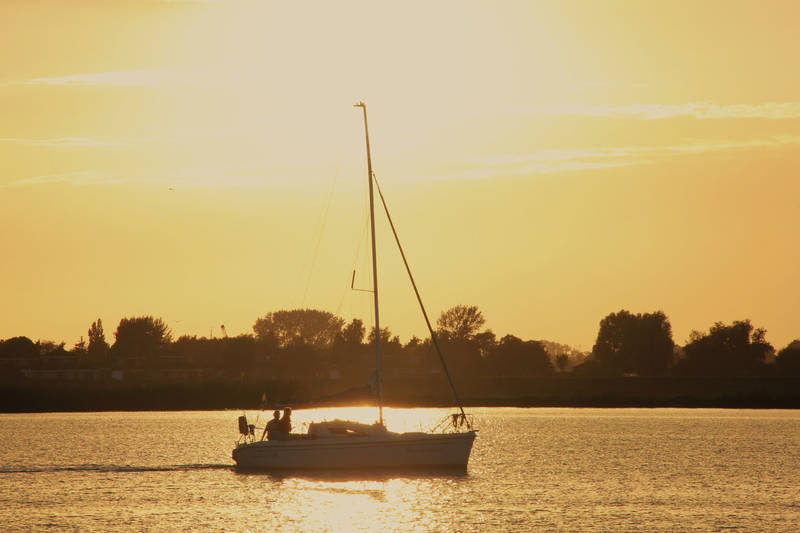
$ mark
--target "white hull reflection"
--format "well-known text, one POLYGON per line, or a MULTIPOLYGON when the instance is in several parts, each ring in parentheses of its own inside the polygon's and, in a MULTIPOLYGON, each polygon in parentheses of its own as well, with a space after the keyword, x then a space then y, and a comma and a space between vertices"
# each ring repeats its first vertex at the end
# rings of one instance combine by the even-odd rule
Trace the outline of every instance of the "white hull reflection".
POLYGON ((293 440, 275 441, 259 441, 239 444, 233 451, 233 457, 239 468, 273 470, 336 469, 364 469, 466 468, 476 432, 470 431, 451 433, 393 433, 378 425, 370 426, 338 421, 334 424, 325 422, 311 425, 308 435, 297 436, 293 440), (348 427, 348 431, 328 432, 333 428, 338 429, 348 427), (360 431, 367 427, 371 431, 360 431))

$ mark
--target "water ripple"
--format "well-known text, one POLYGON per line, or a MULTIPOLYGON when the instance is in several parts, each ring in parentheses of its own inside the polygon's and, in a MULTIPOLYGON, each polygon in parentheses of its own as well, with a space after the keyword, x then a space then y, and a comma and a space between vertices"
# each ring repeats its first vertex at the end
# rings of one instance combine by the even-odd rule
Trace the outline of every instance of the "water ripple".
POLYGON ((235 467, 231 464, 199 464, 165 465, 145 466, 129 465, 80 464, 82 465, 62 465, 23 467, 4 466, 0 467, 0 474, 42 473, 55 472, 84 472, 107 473, 146 472, 161 472, 207 470, 229 470, 235 467))

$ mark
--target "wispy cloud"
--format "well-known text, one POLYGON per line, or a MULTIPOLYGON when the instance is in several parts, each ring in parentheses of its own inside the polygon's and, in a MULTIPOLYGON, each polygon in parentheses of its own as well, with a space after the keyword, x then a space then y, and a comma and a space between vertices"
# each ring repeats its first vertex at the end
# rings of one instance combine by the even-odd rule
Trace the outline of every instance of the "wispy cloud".
POLYGON ((136 143, 126 140, 106 138, 70 137, 62 138, 39 139, 23 138, 0 138, 0 143, 8 143, 36 147, 81 147, 108 148, 129 147, 136 143))
POLYGON ((109 173, 105 173, 92 170, 86 170, 86 171, 52 174, 26 178, 13 181, 6 184, 5 187, 21 187, 42 185, 59 184, 88 185, 118 183, 122 181, 109 173))
POLYGON ((689 142, 684 144, 647 146, 643 145, 616 147, 603 147, 552 149, 542 150, 522 155, 496 155, 471 159, 474 162, 512 164, 533 161, 567 161, 577 159, 602 159, 635 156, 660 156, 674 154, 688 154, 731 150, 782 147, 794 145, 800 145, 800 136, 776 136, 771 138, 738 140, 706 141, 689 142))
POLYGON ((255 187, 269 184, 276 174, 275 170, 262 167, 221 167, 215 168, 203 167, 197 168, 170 169, 158 174, 142 174, 130 172, 107 172, 95 170, 85 170, 72 172, 51 174, 23 178, 0 184, 0 188, 20 188, 61 184, 79 186, 127 184, 132 185, 160 185, 171 188, 199 188, 242 187, 255 187))
POLYGON ((624 105, 602 104, 557 104, 528 108, 526 112, 535 114, 584 116, 650 120, 686 117, 701 119, 724 119, 729 118, 742 119, 749 118, 772 119, 800 119, 800 102, 720 105, 707 102, 695 102, 683 104, 632 104, 624 105))
POLYGON ((448 175, 445 179, 479 179, 507 175, 541 174, 642 165, 651 163, 660 158, 678 155, 694 155, 713 152, 770 148, 778 148, 800 145, 800 136, 777 136, 772 138, 735 141, 691 142, 685 144, 650 146, 601 147, 541 150, 525 154, 511 154, 493 155, 471 158, 465 161, 465 170, 448 175))
POLYGON ((644 88, 649 87, 649 84, 640 82, 626 83, 611 82, 597 81, 593 81, 589 82, 582 83, 582 87, 595 88, 644 88))
MULTIPOLYGON (((548 160, 538 159, 534 154, 532 159, 520 158, 517 162, 504 164, 499 162, 493 164, 486 162, 458 172, 452 173, 439 177, 446 180, 476 180, 506 176, 537 174, 549 174, 563 172, 594 170, 618 167, 634 166, 647 163, 649 161, 632 159, 626 160, 597 160, 576 158, 569 160, 548 160)), ((431 175, 417 178, 423 180, 431 179, 431 175)))
POLYGON ((32 147, 53 148, 128 148, 150 144, 183 143, 191 143, 199 139, 237 139, 238 133, 225 130, 207 130, 196 129, 179 131, 172 135, 164 135, 145 137, 87 137, 81 136, 54 138, 44 138, 0 137, 0 144, 13 144, 32 147))
POLYGON ((63 184, 78 186, 126 184, 162 184, 166 186, 179 186, 186 187, 191 186, 210 185, 206 175, 191 174, 185 171, 168 172, 163 175, 137 176, 113 172, 105 172, 94 170, 81 171, 51 174, 24 178, 8 182, 4 187, 9 188, 17 188, 63 184))
POLYGON ((24 85, 65 86, 110 86, 155 87, 173 83, 186 82, 196 78, 196 74, 174 72, 158 70, 140 70, 136 71, 122 71, 74 74, 65 76, 35 78, 18 83, 24 85))
MULTIPOLYGON (((427 180, 436 177, 443 179, 471 180, 515 175, 548 174, 563 172, 582 171, 652 164, 669 157, 701 155, 707 153, 768 149, 777 149, 800 146, 800 136, 777 136, 768 138, 741 140, 698 141, 681 144, 647 146, 643 145, 549 149, 520 154, 499 154, 471 157, 462 161, 460 171, 415 177, 419 180, 427 180)), ((286 177, 291 170, 256 165, 232 167, 226 166, 170 169, 158 174, 145 175, 129 173, 115 173, 92 170, 36 176, 15 180, 0 186, 7 188, 37 186, 56 184, 88 185, 129 184, 161 184, 165 186, 190 188, 245 187, 262 186, 286 177)))

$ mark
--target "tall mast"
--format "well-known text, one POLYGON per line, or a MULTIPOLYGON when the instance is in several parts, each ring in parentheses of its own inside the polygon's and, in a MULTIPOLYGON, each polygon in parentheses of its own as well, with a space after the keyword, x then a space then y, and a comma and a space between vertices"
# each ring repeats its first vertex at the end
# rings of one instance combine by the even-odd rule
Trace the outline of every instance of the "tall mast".
POLYGON ((383 426, 382 405, 382 356, 380 339, 381 333, 379 315, 379 303, 377 270, 376 247, 376 239, 374 209, 373 176, 367 118, 366 105, 363 101, 353 106, 356 107, 361 107, 363 112, 366 142, 370 217, 372 256, 375 332, 376 366, 376 374, 377 390, 379 413, 379 423, 383 426))

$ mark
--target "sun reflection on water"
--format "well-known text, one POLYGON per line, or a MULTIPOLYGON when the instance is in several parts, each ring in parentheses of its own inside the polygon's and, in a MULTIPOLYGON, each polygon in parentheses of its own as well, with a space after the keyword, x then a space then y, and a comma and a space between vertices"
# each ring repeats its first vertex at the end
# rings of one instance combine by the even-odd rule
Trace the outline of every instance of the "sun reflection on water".
MULTIPOLYGON (((392 529, 415 531, 427 531, 441 527, 441 514, 436 522, 423 510, 436 506, 451 504, 454 510, 458 505, 456 485, 468 477, 466 471, 443 470, 439 472, 422 471, 373 472, 365 471, 321 472, 282 472, 241 474, 252 499, 261 498, 270 516, 266 523, 285 523, 289 530, 299 528, 308 531, 383 531, 389 523, 392 529), (264 501, 264 483, 271 485, 274 490, 266 491, 272 496, 264 501)), ((306 432, 309 423, 337 419, 372 424, 378 422, 378 409, 374 406, 293 409, 292 416, 294 432, 306 432)), ((421 408, 411 409, 383 408, 384 424, 390 431, 401 432, 430 431, 451 410, 439 408, 421 408)), ((457 520, 455 509, 451 520, 457 520)))
POLYGON ((362 473, 359 480, 354 473, 351 479, 337 480, 333 477, 326 479, 311 477, 294 477, 283 479, 277 492, 286 496, 279 496, 272 509, 278 516, 271 517, 280 523, 302 524, 305 529, 316 531, 379 531, 385 529, 386 523, 405 530, 430 530, 434 525, 422 511, 434 502, 441 504, 441 499, 453 497, 449 490, 442 490, 441 478, 436 482, 431 482, 430 472, 426 476, 401 474, 396 477, 386 476, 380 477, 362 473))

